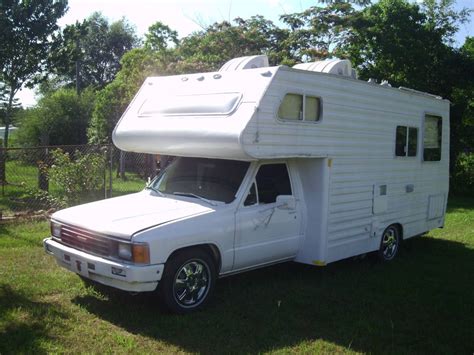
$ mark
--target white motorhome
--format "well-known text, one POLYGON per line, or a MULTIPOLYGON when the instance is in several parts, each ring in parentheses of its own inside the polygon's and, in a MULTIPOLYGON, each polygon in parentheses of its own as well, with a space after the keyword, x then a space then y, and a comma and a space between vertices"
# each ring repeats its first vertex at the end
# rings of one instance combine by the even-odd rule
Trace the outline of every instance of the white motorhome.
POLYGON ((216 278, 280 262, 291 261, 319 265, 370 252, 376 252, 382 260, 392 260, 398 251, 400 241, 443 226, 448 193, 449 125, 449 102, 438 97, 413 90, 357 80, 349 62, 338 60, 296 65, 293 69, 283 66, 269 67, 266 56, 234 58, 218 72, 147 78, 143 85, 115 128, 113 139, 116 146, 127 151, 171 155, 179 157, 142 191, 138 193, 82 205, 55 212, 51 220, 51 237, 44 240, 45 251, 54 255, 60 265, 88 279, 123 290, 137 292, 157 290, 171 311, 184 313, 201 307, 209 300, 216 278))

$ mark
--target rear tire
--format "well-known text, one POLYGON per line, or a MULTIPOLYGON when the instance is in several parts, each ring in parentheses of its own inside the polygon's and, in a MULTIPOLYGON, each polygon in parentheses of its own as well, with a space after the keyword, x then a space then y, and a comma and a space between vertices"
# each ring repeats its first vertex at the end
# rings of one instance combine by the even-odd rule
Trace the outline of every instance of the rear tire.
POLYGON ((207 253, 201 249, 197 248, 182 250, 174 255, 166 264, 163 276, 159 284, 159 291, 164 304, 170 312, 178 314, 184 314, 193 312, 202 308, 207 304, 212 294, 214 288, 216 276, 216 267, 213 258, 207 253))
POLYGON ((400 232, 398 226, 394 225, 389 225, 384 231, 382 235, 380 246, 378 253, 378 257, 380 261, 387 262, 392 260, 397 256, 400 245, 400 232))

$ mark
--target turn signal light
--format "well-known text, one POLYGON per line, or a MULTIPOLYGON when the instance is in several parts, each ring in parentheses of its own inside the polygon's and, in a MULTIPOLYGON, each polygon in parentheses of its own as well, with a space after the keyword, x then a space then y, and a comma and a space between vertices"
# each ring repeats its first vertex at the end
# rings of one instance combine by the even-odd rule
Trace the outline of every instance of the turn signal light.
POLYGON ((132 248, 133 260, 134 263, 147 264, 149 264, 150 261, 149 248, 147 244, 132 244, 132 248))

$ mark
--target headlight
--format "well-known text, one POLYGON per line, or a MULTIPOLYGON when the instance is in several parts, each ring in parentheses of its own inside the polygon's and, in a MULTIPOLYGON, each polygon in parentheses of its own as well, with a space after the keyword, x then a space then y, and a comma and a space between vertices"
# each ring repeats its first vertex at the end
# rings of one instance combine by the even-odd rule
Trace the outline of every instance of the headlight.
POLYGON ((131 244, 119 243, 118 246, 118 256, 123 259, 131 261, 132 259, 132 251, 131 244))
POLYGON ((51 221, 50 227, 51 233, 52 236, 54 237, 61 238, 61 224, 51 221))
POLYGON ((124 260, 130 261, 134 263, 144 264, 148 264, 150 262, 149 249, 148 244, 142 243, 126 243, 118 242, 118 248, 117 253, 118 257, 124 260))

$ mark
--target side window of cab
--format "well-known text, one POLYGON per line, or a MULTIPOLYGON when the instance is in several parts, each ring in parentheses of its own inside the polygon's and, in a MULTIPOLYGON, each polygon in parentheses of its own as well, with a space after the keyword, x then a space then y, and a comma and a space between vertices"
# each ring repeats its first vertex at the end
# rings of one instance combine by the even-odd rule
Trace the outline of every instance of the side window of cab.
POLYGON ((287 165, 284 163, 277 163, 273 164, 265 164, 260 166, 243 205, 246 206, 275 203, 278 195, 292 195, 291 185, 287 165))

